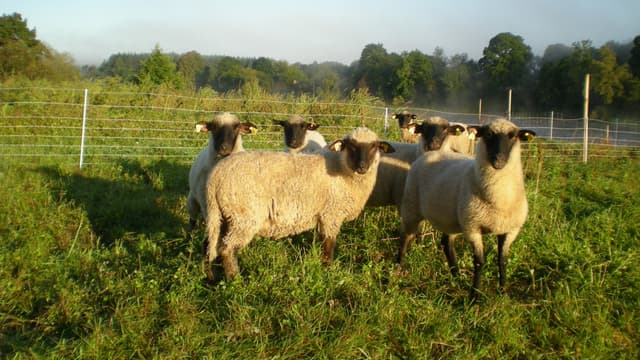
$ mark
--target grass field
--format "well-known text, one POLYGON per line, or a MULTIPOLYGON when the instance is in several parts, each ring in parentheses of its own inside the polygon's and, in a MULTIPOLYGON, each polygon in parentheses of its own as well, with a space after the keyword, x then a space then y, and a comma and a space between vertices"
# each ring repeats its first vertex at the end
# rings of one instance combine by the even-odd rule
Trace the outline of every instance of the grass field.
POLYGON ((0 169, 0 352, 3 358, 198 358, 229 359, 372 358, 552 358, 639 359, 640 352, 640 159, 635 155, 594 161, 588 164, 551 159, 525 161, 530 212, 527 223, 512 248, 505 294, 497 291, 496 238, 486 238, 488 253, 480 302, 471 305, 466 299, 473 268, 469 245, 458 242, 462 276, 451 278, 436 235, 426 226, 423 238, 410 249, 403 272, 395 268, 399 219, 393 209, 368 209, 355 221, 344 225, 338 240, 336 260, 331 268, 322 267, 318 242, 310 235, 278 240, 255 240, 239 257, 241 276, 230 282, 206 283, 202 265, 202 230, 190 241, 185 240, 188 165, 161 160, 124 160, 80 170, 62 165, 2 163, 0 169))

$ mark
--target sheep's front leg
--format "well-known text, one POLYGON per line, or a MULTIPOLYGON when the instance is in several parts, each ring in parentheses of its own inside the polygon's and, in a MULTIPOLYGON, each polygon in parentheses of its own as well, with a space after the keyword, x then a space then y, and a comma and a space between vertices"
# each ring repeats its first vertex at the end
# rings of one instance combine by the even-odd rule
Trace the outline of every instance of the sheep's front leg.
POLYGON ((464 235, 471 244, 473 248, 474 264, 474 272, 473 285, 470 291, 470 298, 475 301, 478 297, 478 292, 480 289, 481 276, 485 260, 483 244, 482 237, 482 233, 471 233, 464 235))
POLYGON ((499 267, 499 283, 501 288, 504 288, 506 281, 506 269, 510 247, 517 235, 517 233, 510 233, 498 235, 498 255, 499 259, 498 263, 499 267))
POLYGON ((442 235, 441 242, 451 273, 454 277, 458 275, 458 270, 456 253, 455 249, 454 242, 456 236, 443 233, 442 235))
POLYGON ((322 261, 325 266, 330 266, 333 260, 336 241, 336 237, 334 236, 322 235, 322 250, 323 252, 322 257, 322 261))

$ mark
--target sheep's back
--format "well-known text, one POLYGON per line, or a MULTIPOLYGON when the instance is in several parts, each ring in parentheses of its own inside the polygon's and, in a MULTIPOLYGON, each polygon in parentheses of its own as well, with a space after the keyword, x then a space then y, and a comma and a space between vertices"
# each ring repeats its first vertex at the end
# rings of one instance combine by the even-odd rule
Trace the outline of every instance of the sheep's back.
POLYGON ((214 202, 219 207, 222 217, 238 221, 246 222, 246 226, 262 236, 277 238, 299 233, 314 228, 321 217, 335 217, 342 220, 351 220, 359 214, 373 186, 373 179, 369 183, 369 191, 364 199, 354 194, 345 177, 336 174, 328 175, 327 164, 329 158, 335 157, 337 153, 328 152, 321 154, 291 154, 276 152, 246 152, 231 156, 219 162, 212 172, 207 186, 209 207, 214 202))
POLYGON ((454 153, 446 154, 439 152, 429 152, 415 161, 408 176, 412 178, 412 182, 416 184, 420 207, 419 209, 421 216, 431 222, 434 227, 446 233, 453 234, 463 232, 458 217, 458 209, 465 183, 465 179, 473 170, 474 160, 454 153))

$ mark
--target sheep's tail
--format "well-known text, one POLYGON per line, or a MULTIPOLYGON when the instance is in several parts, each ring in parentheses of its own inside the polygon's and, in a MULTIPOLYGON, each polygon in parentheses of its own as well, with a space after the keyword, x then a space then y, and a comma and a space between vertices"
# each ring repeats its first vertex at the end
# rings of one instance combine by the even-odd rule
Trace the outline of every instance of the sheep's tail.
POLYGON ((204 250, 205 266, 208 278, 211 282, 214 277, 212 271, 212 264, 218 256, 218 244, 220 236, 222 223, 220 210, 215 199, 211 199, 208 203, 208 209, 206 218, 207 230, 207 236, 204 241, 204 250))

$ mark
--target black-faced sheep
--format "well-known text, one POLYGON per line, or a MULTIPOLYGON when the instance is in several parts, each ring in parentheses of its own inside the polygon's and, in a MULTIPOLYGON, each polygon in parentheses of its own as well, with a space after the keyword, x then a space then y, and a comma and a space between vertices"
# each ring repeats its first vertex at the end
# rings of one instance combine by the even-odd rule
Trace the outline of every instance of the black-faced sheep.
POLYGON ((419 223, 424 219, 428 220, 435 228, 442 232, 442 245, 452 274, 458 274, 457 262, 453 241, 457 234, 462 234, 473 247, 474 259, 474 277, 470 295, 475 299, 480 285, 481 273, 485 261, 483 235, 496 234, 498 238, 499 276, 500 286, 504 288, 507 257, 511 245, 526 220, 528 210, 521 159, 520 141, 530 139, 536 134, 532 131, 520 129, 504 118, 482 126, 473 126, 479 138, 475 159, 449 151, 437 151, 427 152, 413 163, 408 175, 401 210, 402 223, 400 244, 397 261, 401 264, 418 228, 419 223))
POLYGON ((398 121, 398 125, 400 129, 402 141, 410 143, 417 143, 419 138, 419 134, 415 134, 411 132, 408 128, 409 124, 413 123, 417 119, 417 115, 411 113, 405 110, 399 113, 395 113, 392 115, 392 119, 396 119, 398 121))
POLYGON ((434 151, 445 149, 464 154, 473 155, 475 148, 475 133, 473 129, 468 130, 467 125, 459 123, 451 123, 447 120, 438 116, 434 116, 425 120, 419 124, 413 123, 406 126, 410 133, 420 134, 419 145, 421 152, 434 151))
POLYGON ((295 155, 279 152, 244 152, 221 160, 213 170, 207 184, 207 197, 208 215, 207 219, 208 239, 205 260, 208 278, 212 280, 211 263, 220 255, 226 278, 232 278, 238 273, 237 252, 248 245, 256 235, 272 238, 280 238, 297 234, 317 227, 322 242, 323 260, 326 264, 331 264, 337 235, 343 222, 355 219, 360 213, 374 185, 379 160, 380 152, 390 152, 394 149, 386 142, 379 140, 375 133, 365 128, 358 128, 345 137, 330 144, 327 150, 316 154, 299 154, 295 155))
POLYGON ((208 177, 211 170, 219 160, 231 154, 244 151, 241 134, 246 134, 255 132, 257 128, 254 124, 247 122, 241 124, 236 115, 225 112, 216 115, 213 120, 196 124, 196 132, 206 132, 210 133, 208 146, 199 153, 191 167, 189 174, 189 192, 186 203, 186 207, 190 217, 188 230, 190 234, 196 226, 198 217, 201 213, 206 219, 206 203, 205 190, 208 177))
POLYGON ((311 153, 319 151, 326 147, 327 144, 323 136, 317 130, 319 125, 305 121, 301 116, 293 115, 287 120, 276 120, 275 123, 283 127, 284 131, 284 135, 285 151, 292 153, 311 153))

